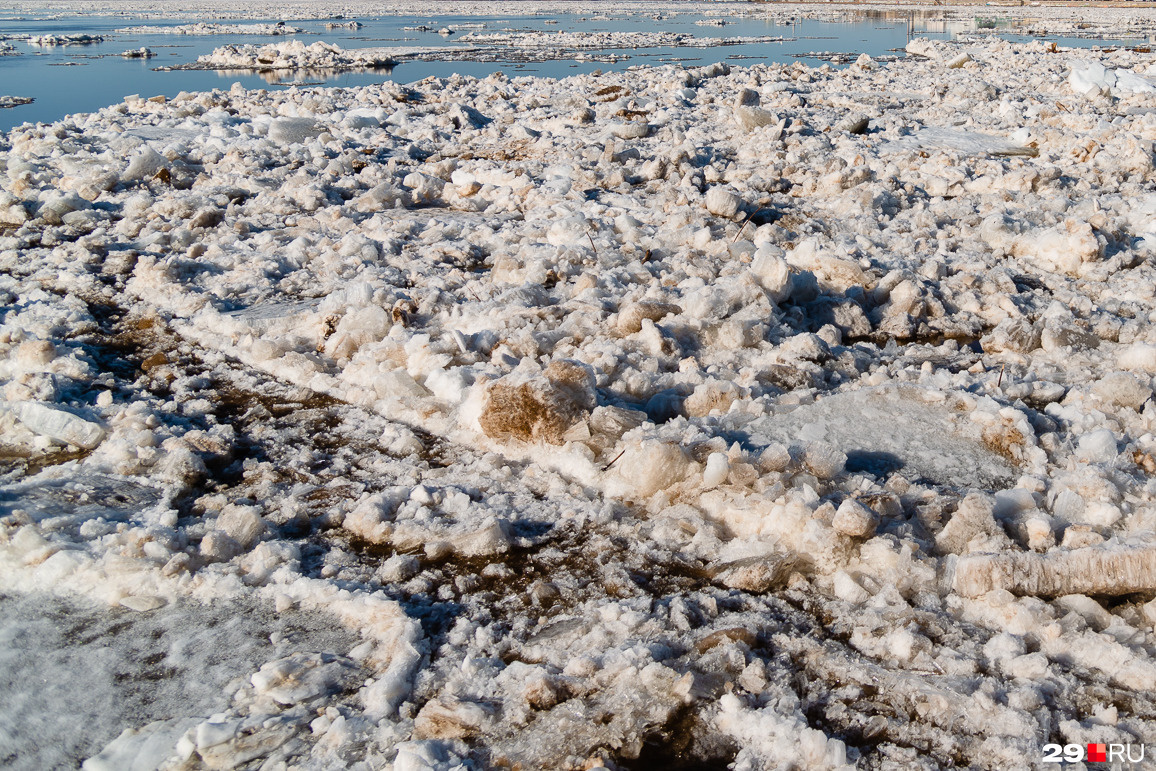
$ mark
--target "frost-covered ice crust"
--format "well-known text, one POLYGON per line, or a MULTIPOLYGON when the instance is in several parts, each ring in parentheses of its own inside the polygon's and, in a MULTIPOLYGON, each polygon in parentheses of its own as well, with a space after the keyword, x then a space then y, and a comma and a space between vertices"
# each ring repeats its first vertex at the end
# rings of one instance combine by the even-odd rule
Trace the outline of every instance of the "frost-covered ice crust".
MULTIPOLYGON (((864 56, 844 71, 781 65, 641 68, 563 80, 454 77, 355 89, 185 94, 170 101, 134 99, 96 114, 13 131, 3 139, 0 252, 3 485, 0 489, 0 591, 24 613, 66 595, 102 628, 117 614, 171 614, 182 630, 232 602, 282 615, 243 627, 248 640, 265 624, 273 647, 211 664, 222 696, 137 715, 140 723, 77 720, 78 747, 104 747, 89 769, 162 761, 173 767, 295 766, 571 768, 698 761, 742 768, 1020 768, 1047 743, 1140 742, 1156 734, 1153 376, 1156 371, 1152 93, 1153 54, 989 42, 959 47, 917 42, 918 56, 881 66, 864 56), (288 617, 329 618, 333 639, 306 632, 278 647, 288 617)), ((169 655, 127 660, 125 676, 186 665, 169 655)))
POLYGON ((199 22, 191 24, 166 26, 137 26, 118 28, 116 34, 162 34, 199 36, 204 35, 244 35, 248 34, 266 36, 293 35, 303 33, 303 29, 288 25, 283 22, 270 24, 226 24, 206 22, 199 22))
POLYGON ((338 46, 320 41, 308 44, 298 40, 275 44, 222 46, 190 63, 173 69, 252 70, 311 70, 338 71, 386 68, 408 60, 457 61, 542 61, 573 58, 586 61, 616 62, 628 57, 622 50, 665 47, 686 48, 711 48, 782 41, 782 37, 697 38, 686 34, 665 32, 638 32, 488 33, 470 32, 459 38, 461 45, 445 46, 399 46, 344 49, 338 46), (615 49, 619 53, 585 53, 615 49))

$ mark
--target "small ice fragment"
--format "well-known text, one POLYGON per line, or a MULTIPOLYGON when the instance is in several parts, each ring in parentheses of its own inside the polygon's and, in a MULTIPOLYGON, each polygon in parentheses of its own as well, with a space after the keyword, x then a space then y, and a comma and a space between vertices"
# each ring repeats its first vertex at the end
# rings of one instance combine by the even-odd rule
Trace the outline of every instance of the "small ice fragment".
POLYGON ((842 534, 857 538, 867 538, 874 534, 876 528, 879 523, 879 516, 871 509, 859 502, 851 498, 847 498, 839 505, 832 523, 833 528, 842 534))
POLYGON ((1115 459, 1117 455, 1117 445, 1114 433, 1108 429, 1101 429, 1084 435, 1080 439, 1078 445, 1078 451, 1081 458, 1090 462, 1108 463, 1115 459))
POLYGON ((870 122, 868 117, 860 113, 854 112, 847 115, 835 124, 835 130, 857 135, 866 133, 870 122))
POLYGON ((973 60, 968 53, 963 52, 949 60, 946 65, 948 69, 957 69, 962 67, 969 62, 973 60))
POLYGON ((155 596, 141 595, 143 596, 128 596, 123 598, 118 602, 122 606, 138 612, 144 612, 154 610, 162 607, 166 604, 164 600, 155 596))
POLYGON ((480 704, 472 702, 454 701, 434 699, 426 703, 419 712, 414 721, 414 734, 421 738, 436 738, 440 739, 463 738, 477 735, 489 719, 489 711, 480 704))
POLYGON ((726 453, 720 452, 713 452, 707 459, 706 466, 703 476, 703 483, 704 489, 711 489, 725 482, 730 470, 730 464, 726 453))
POLYGON ((122 176, 124 180, 133 181, 152 178, 163 169, 168 168, 168 162, 164 157, 150 147, 145 146, 137 155, 132 158, 122 176))
POLYGON ((734 217, 738 212, 742 204, 742 200, 739 195, 729 188, 719 186, 715 186, 708 191, 705 197, 706 207, 711 214, 729 219, 734 217))
POLYGON ((617 472, 632 488, 634 495, 640 498, 646 498, 678 482, 686 475, 689 461, 680 446, 655 440, 650 440, 632 445, 626 449, 614 467, 617 472))
POLYGON ((268 135, 271 140, 285 145, 302 143, 320 135, 322 128, 317 121, 309 118, 277 118, 269 126, 268 135))
POLYGON ((779 123, 779 117, 768 110, 755 106, 737 106, 735 110, 735 119, 742 128, 749 131, 765 126, 769 126, 779 123))
POLYGON ((1086 67, 1078 68, 1073 68, 1069 76, 1069 82, 1073 91, 1079 94, 1100 93, 1107 93, 1116 83, 1116 75, 1114 71, 1106 68, 1098 62, 1089 62, 1086 67))
POLYGON ((644 121, 629 121, 621 123, 613 124, 610 128, 611 133, 615 136, 622 139, 635 139, 644 138, 650 135, 651 131, 651 125, 644 121))
POLYGON ((847 572, 840 570, 834 575, 833 584, 834 593, 840 599, 851 604, 861 604, 867 601, 871 595, 847 572))
POLYGON ((712 570, 715 581, 729 588, 755 593, 762 593, 783 586, 794 570, 800 566, 798 557, 791 554, 775 553, 740 559, 720 565, 712 570))

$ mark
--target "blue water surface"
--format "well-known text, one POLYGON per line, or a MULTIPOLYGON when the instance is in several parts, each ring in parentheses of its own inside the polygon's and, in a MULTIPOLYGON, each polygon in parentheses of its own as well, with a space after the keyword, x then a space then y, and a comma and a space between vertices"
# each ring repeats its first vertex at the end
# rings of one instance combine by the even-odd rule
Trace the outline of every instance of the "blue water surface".
MULTIPOLYGON (((0 18, 0 37, 15 46, 18 55, 0 56, 0 95, 35 98, 34 103, 0 111, 0 132, 26 122, 51 122, 72 113, 89 112, 121 101, 128 95, 175 97, 180 92, 229 88, 236 81, 247 89, 295 87, 278 80, 303 81, 344 88, 390 81, 411 82, 427 77, 460 74, 483 77, 499 70, 507 74, 560 77, 587 72, 677 61, 689 67, 725 61, 735 64, 802 60, 815 65, 820 59, 805 55, 823 52, 878 56, 901 50, 912 36, 943 38, 974 30, 974 24, 942 21, 933 15, 893 13, 850 16, 840 21, 797 20, 786 24, 753 17, 726 17, 724 27, 697 25, 695 21, 723 18, 716 14, 681 13, 672 15, 624 14, 602 17, 567 14, 528 16, 462 16, 357 18, 363 27, 326 29, 325 20, 288 21, 305 32, 291 36, 132 34, 115 33, 120 27, 162 27, 193 23, 198 19, 144 19, 131 15, 78 15, 56 18, 0 18), (488 33, 502 31, 673 31, 700 37, 782 37, 781 42, 706 48, 689 47, 593 51, 620 55, 620 61, 609 63, 576 59, 542 62, 415 61, 403 63, 389 71, 328 73, 245 73, 166 69, 193 62, 200 56, 226 44, 262 44, 298 38, 307 44, 320 40, 348 48, 388 46, 453 46, 462 33, 475 30, 488 33), (104 42, 81 46, 38 47, 16 38, 29 35, 74 33, 105 36, 104 42), (121 58, 120 53, 145 46, 158 55, 148 60, 121 58), (445 26, 460 31, 447 39, 436 32, 445 26), (428 32, 404 28, 427 26, 428 32)), ((1084 46, 1130 42, 1051 38, 1063 45, 1084 46)), ((242 24, 277 23, 272 19, 237 22, 242 24)), ((1029 39, 1001 34, 1010 39, 1029 39)))

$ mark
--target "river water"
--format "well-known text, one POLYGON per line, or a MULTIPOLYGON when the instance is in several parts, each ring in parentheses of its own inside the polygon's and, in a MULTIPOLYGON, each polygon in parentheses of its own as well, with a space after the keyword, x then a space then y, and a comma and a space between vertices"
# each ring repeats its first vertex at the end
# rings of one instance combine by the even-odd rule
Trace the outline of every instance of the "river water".
MULTIPOLYGON (((800 59, 812 65, 820 62, 819 52, 881 56, 901 50, 911 36, 943 38, 974 31, 973 23, 945 23, 931 15, 878 14, 846 17, 836 21, 805 20, 783 23, 752 17, 725 18, 723 27, 698 23, 720 17, 680 12, 659 18, 641 13, 585 17, 572 14, 524 16, 463 16, 358 18, 360 29, 327 28, 324 20, 293 21, 288 24, 304 31, 287 37, 244 34, 182 35, 116 31, 128 27, 161 27, 192 23, 197 20, 140 19, 125 15, 0 19, 0 49, 5 41, 14 49, 0 57, 0 96, 32 97, 33 103, 0 110, 0 132, 25 122, 54 121, 72 113, 92 111, 121 101, 127 95, 172 97, 180 92, 230 87, 235 81, 247 88, 289 88, 301 82, 303 73, 244 73, 169 69, 194 62, 198 57, 226 44, 263 44, 295 37, 308 43, 320 40, 347 48, 391 46, 452 46, 465 32, 540 31, 596 32, 671 31, 702 37, 778 37, 783 41, 706 48, 682 47, 598 51, 619 55, 616 63, 564 59, 544 62, 519 62, 514 51, 510 61, 410 61, 383 72, 306 73, 308 83, 342 87, 367 85, 389 79, 404 82, 457 73, 482 77, 498 70, 514 75, 563 77, 578 73, 676 61, 692 67, 725 60, 737 64, 800 59), (103 41, 86 45, 38 46, 26 42, 26 36, 75 33, 103 36, 103 41), (147 47, 157 55, 150 59, 125 59, 121 52, 147 47), (437 32, 446 27, 459 33, 446 37, 437 32)), ((1063 45, 1095 45, 1106 41, 1054 38, 1063 45)), ((245 24, 277 22, 246 19, 245 24)))

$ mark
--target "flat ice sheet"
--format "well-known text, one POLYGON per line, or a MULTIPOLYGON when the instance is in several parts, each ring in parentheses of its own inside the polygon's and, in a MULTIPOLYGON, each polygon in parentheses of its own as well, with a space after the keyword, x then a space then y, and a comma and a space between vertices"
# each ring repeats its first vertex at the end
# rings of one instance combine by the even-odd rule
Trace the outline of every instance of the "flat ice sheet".
POLYGON ((892 153, 913 150, 952 150, 971 155, 1016 156, 1035 156, 1038 152, 1033 148, 1017 144, 1001 137, 975 132, 936 127, 931 127, 919 131, 912 135, 889 142, 879 149, 883 153, 892 153))
POLYGON ((348 648, 354 636, 330 618, 316 613, 273 613, 271 608, 251 600, 223 602, 209 606, 190 601, 143 613, 43 595, 0 595, 0 734, 0 766, 14 770, 76 767, 128 728, 138 729, 153 721, 204 717, 229 707, 230 682, 246 680, 264 662, 282 650, 328 650, 348 648), (275 645, 269 637, 275 634, 284 641, 275 645))
POLYGON ((982 442, 980 431, 946 401, 932 402, 921 388, 887 386, 829 396, 813 404, 802 406, 789 413, 760 419, 747 427, 753 434, 786 444, 819 441, 835 444, 848 454, 848 467, 882 475, 902 469, 907 477, 922 477, 935 483, 960 487, 997 488, 1015 480, 1016 472, 1009 462, 982 442))

